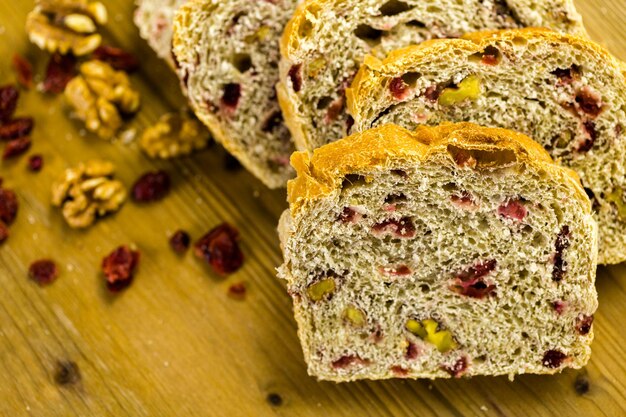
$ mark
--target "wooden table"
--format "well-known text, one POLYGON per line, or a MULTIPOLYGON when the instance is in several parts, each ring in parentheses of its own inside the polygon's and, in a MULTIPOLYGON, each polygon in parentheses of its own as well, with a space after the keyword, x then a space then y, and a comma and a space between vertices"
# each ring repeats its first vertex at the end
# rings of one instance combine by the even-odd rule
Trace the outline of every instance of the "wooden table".
MULTIPOLYGON (((134 144, 112 143, 78 135, 81 125, 69 119, 61 97, 50 97, 33 90, 23 95, 17 113, 36 117, 33 152, 44 154, 45 168, 37 175, 26 170, 26 157, 0 164, 0 176, 19 193, 21 209, 9 241, 0 248, 0 416, 317 416, 488 415, 626 416, 626 266, 598 269, 600 307, 596 316, 593 360, 583 371, 566 371, 556 377, 522 376, 511 382, 504 378, 479 377, 469 380, 360 382, 340 385, 316 381, 307 375, 292 316, 290 300, 273 270, 281 261, 275 228, 278 216, 286 206, 284 191, 270 192, 245 171, 231 172, 224 169, 224 152, 218 147, 172 162, 151 161, 134 144), (58 210, 50 208, 50 185, 64 168, 92 158, 105 158, 117 163, 118 177, 129 187, 143 172, 160 168, 172 173, 173 191, 163 202, 141 206, 129 201, 120 212, 84 232, 68 229, 58 210), (188 229, 196 238, 222 221, 230 221, 241 230, 246 261, 242 270, 224 280, 190 254, 178 257, 168 247, 168 235, 179 228, 188 229), (136 244, 144 255, 133 287, 114 297, 107 293, 99 268, 102 257, 120 244, 136 244), (52 286, 41 288, 26 277, 31 261, 47 256, 61 265, 61 276, 52 286), (62 385, 54 381, 60 363, 76 362, 81 376, 79 381, 62 385), (243 302, 227 297, 228 286, 244 281, 249 291, 243 302)), ((108 41, 132 51, 142 58, 142 70, 132 79, 142 93, 144 106, 131 125, 140 129, 153 123, 160 115, 184 105, 175 76, 149 50, 131 23, 132 0, 109 0, 110 22, 106 28, 108 41)), ((15 51, 30 57, 41 74, 47 57, 28 43, 22 26, 33 1, 0 1, 0 84, 14 81, 9 61, 15 51)), ((622 58, 626 60, 626 0, 578 0, 592 36, 622 58)))

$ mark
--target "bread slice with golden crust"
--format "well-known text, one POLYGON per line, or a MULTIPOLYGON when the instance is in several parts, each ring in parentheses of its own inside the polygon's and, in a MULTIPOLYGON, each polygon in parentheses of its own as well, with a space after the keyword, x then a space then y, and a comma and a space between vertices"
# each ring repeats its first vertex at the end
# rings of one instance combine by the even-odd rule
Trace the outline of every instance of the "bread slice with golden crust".
POLYGON ((293 301, 299 334, 310 374, 324 380, 349 381, 358 379, 429 378, 530 373, 551 374, 568 367, 580 368, 589 360, 593 315, 598 305, 594 283, 596 267, 596 224, 591 213, 591 205, 574 171, 556 165, 539 145, 521 134, 469 124, 447 124, 436 128, 421 127, 414 133, 393 125, 381 126, 319 148, 309 157, 307 152, 294 153, 291 161, 298 174, 288 185, 290 208, 281 218, 279 230, 285 259, 278 276, 285 279, 293 301))
POLYGON ((188 0, 137 0, 136 4, 137 6, 134 16, 134 21, 139 30, 140 36, 145 39, 158 56, 168 62, 173 69, 174 63, 172 53, 172 28, 175 13, 179 7, 188 0))
POLYGON ((383 58, 388 51, 430 39, 457 37, 472 31, 526 27, 546 27, 566 33, 585 34, 581 19, 571 0, 547 0, 543 1, 521 0, 439 0, 435 2, 419 0, 308 0, 300 5, 285 29, 281 42, 280 82, 278 92, 281 108, 299 150, 310 150, 343 137, 350 132, 352 121, 345 110, 345 90, 350 84, 364 57, 367 53, 383 58))
POLYGON ((355 121, 354 130, 359 131, 391 122, 412 129, 421 124, 436 125, 444 121, 470 121, 481 125, 514 129, 531 137, 543 145, 558 162, 578 172, 589 195, 593 200, 599 227, 599 261, 602 265, 626 261, 626 138, 623 133, 626 122, 626 77, 622 65, 605 50, 589 40, 545 30, 524 29, 508 31, 477 33, 461 39, 432 41, 391 52, 383 61, 369 55, 347 93, 348 108, 355 121))
POLYGON ((293 171, 289 165, 289 157, 294 149, 289 131, 285 124, 276 98, 275 85, 278 81, 279 37, 296 6, 297 0, 248 1, 190 0, 178 10, 174 25, 174 48, 179 74, 193 109, 198 117, 211 131, 214 137, 250 171, 271 188, 284 187, 288 179, 293 176, 293 171))

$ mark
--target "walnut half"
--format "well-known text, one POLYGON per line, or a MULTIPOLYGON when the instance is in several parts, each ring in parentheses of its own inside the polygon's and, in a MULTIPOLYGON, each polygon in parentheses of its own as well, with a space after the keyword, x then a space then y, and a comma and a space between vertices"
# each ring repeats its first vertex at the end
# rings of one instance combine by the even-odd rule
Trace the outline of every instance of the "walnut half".
POLYGON ((72 53, 77 56, 87 55, 100 46, 102 39, 100 34, 96 33, 98 25, 104 25, 108 19, 107 10, 103 3, 97 1, 79 0, 37 0, 35 9, 29 13, 26 23, 26 30, 30 40, 42 49, 53 53, 58 52, 62 54, 72 53))
POLYGON ((207 145, 210 138, 208 132, 198 120, 184 113, 169 113, 162 116, 156 124, 148 128, 144 131, 140 140, 140 146, 149 157, 156 158, 167 159, 189 154, 196 150, 204 148, 207 145))
POLYGON ((93 160, 86 163, 80 163, 77 167, 67 169, 59 179, 52 185, 52 204, 57 207, 61 207, 64 218, 72 228, 85 228, 93 224, 97 218, 118 210, 126 199, 127 193, 122 183, 113 179, 114 166, 110 162, 93 160))

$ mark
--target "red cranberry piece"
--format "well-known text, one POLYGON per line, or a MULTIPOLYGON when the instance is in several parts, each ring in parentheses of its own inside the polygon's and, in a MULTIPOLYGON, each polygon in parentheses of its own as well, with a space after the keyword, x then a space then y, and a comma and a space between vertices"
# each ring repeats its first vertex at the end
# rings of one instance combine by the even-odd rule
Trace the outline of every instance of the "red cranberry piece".
POLYGON ((99 60, 108 64, 116 70, 131 73, 137 71, 139 68, 139 61, 131 54, 119 48, 102 45, 93 52, 93 59, 99 60))
POLYGON ((553 281, 560 282, 563 278, 566 272, 567 267, 567 263, 564 258, 563 254, 565 250, 569 248, 570 244, 569 238, 570 234, 569 226, 563 226, 563 227, 557 237, 555 245, 554 267, 553 268, 552 277, 553 281))
POLYGON ((345 101, 343 95, 330 104, 327 110, 325 117, 325 122, 330 123, 336 120, 341 113, 344 108, 345 101))
POLYGON ((581 314, 577 317, 576 322, 576 331, 581 335, 586 335, 590 332, 594 319, 593 315, 587 315, 581 314))
POLYGON ((27 89, 32 88, 33 84, 33 71, 31 63, 27 59, 17 53, 13 55, 12 66, 16 73, 18 83, 27 89))
POLYGON ((10 119, 15 111, 19 97, 19 92, 16 87, 12 85, 8 85, 0 88, 0 121, 5 121, 10 119))
POLYGON ((488 296, 495 295, 496 286, 493 284, 487 284, 482 278, 491 272, 496 268, 497 264, 496 260, 491 260, 479 263, 462 272, 457 275, 455 280, 450 287, 451 290, 465 296, 478 299, 482 299, 488 296))
POLYGON ((406 276, 412 274, 412 271, 408 266, 404 265, 400 265, 396 266, 378 267, 379 271, 382 275, 389 276, 406 276))
POLYGON ((374 225, 372 230, 376 234, 383 235, 389 233, 401 238, 413 238, 416 233, 416 229, 411 218, 407 217, 404 217, 399 220, 389 219, 382 222, 374 225))
POLYGON ((2 221, 0 221, 0 244, 1 244, 7 240, 9 236, 10 233, 8 228, 6 224, 2 221))
POLYGON ((196 256, 208 262, 216 273, 224 275, 237 271, 243 263, 243 254, 240 249, 238 244, 239 236, 239 232, 233 227, 226 223, 223 223, 213 229, 195 243, 194 248, 196 256))
POLYGON ((501 58, 501 54, 499 50, 492 46, 488 46, 484 51, 482 56, 481 63, 485 65, 495 66, 495 65, 499 64, 501 58))
POLYGON ((8 142, 4 150, 3 157, 4 160, 10 159, 21 155, 29 149, 31 145, 31 141, 29 137, 23 137, 15 139, 8 142))
POLYGON ((401 100, 405 99, 408 93, 409 86, 405 82, 401 77, 396 77, 390 82, 389 87, 393 97, 397 100, 401 100))
POLYGON ((301 67, 303 66, 300 64, 296 64, 298 65, 294 65, 289 69, 288 73, 288 77, 290 78, 294 92, 298 92, 301 90, 302 86, 301 67))
POLYGON ((186 252, 190 245, 191 240, 190 235, 186 232, 182 230, 179 230, 173 234, 170 238, 169 242, 171 247, 175 252, 180 254, 186 252))
POLYGON ((107 288, 112 292, 118 292, 126 288, 131 284, 134 277, 134 272, 139 262, 140 256, 140 252, 131 250, 128 246, 123 245, 117 248, 102 260, 102 269, 106 279, 107 288))
POLYGON ((222 105, 228 109, 233 110, 237 108, 239 100, 241 96, 241 85, 234 83, 229 83, 224 86, 222 99, 221 100, 222 105))
POLYGON ((235 283, 229 286, 228 291, 228 296, 231 298, 239 300, 243 300, 245 298, 247 289, 245 285, 242 281, 241 283, 235 283))
POLYGON ((501 205, 498 209, 498 214, 503 217, 516 221, 520 222, 526 217, 528 212, 526 208, 520 200, 516 199, 514 200, 512 199, 501 205))
POLYGON ((400 377, 405 377, 407 376, 409 372, 408 369, 405 368, 399 365, 394 365, 396 366, 392 366, 390 369, 394 374, 395 376, 400 377))
POLYGON ((466 191, 462 191, 460 195, 455 195, 451 196, 451 201, 456 205, 461 208, 468 209, 474 208, 477 206, 472 195, 466 191))
POLYGON ((342 212, 339 216, 339 220, 344 223, 354 223, 358 220, 359 216, 359 212, 358 214, 353 208, 349 207, 344 207, 344 208, 342 212))
POLYGON ((1 179, 0 182, 0 220, 7 226, 12 224, 16 217, 18 211, 19 205, 16 194, 12 190, 1 187, 1 179))
POLYGON ((575 98, 575 101, 579 107, 582 112, 592 117, 592 118, 596 118, 604 109, 601 96, 599 93, 593 90, 589 87, 585 86, 578 91, 575 98))
POLYGON ((548 350, 544 355, 542 361, 543 366, 554 369, 559 368, 562 364, 567 358, 565 354, 557 350, 548 350))
POLYGON ((76 74, 76 58, 72 55, 62 55, 58 53, 54 53, 50 58, 43 83, 43 91, 49 93, 58 94, 62 93, 69 82, 76 74))
POLYGON ((564 301, 558 300, 552 303, 553 307, 558 315, 560 315, 564 313, 568 305, 568 303, 564 301))
POLYGON ((466 357, 461 357, 451 366, 447 365, 443 367, 445 371, 449 373, 452 377, 456 378, 460 378, 466 371, 468 367, 468 362, 466 357))
POLYGON ((591 121, 584 121, 582 127, 583 133, 585 134, 585 138, 582 142, 577 145, 576 151, 583 153, 589 152, 593 147, 597 138, 597 132, 595 127, 595 123, 591 121))
POLYGON ((29 277, 36 282, 41 286, 47 285, 52 283, 58 276, 59 272, 57 266, 54 261, 47 259, 43 259, 34 262, 30 265, 29 270, 29 277))
POLYGON ((156 171, 147 173, 140 177, 135 183, 132 190, 133 199, 138 202, 151 202, 159 200, 165 197, 170 192, 170 178, 166 171, 156 171))
POLYGON ((420 352, 420 351, 416 344, 412 342, 409 342, 405 354, 405 358, 409 360, 415 359, 419 356, 420 352))
POLYGON ((441 93, 439 86, 435 84, 430 86, 425 90, 424 95, 428 100, 434 103, 436 103, 438 100, 441 93))
POLYGON ((65 386, 76 384, 81 380, 81 376, 80 371, 78 366, 75 362, 71 361, 58 361, 54 373, 54 380, 58 385, 65 386))
POLYGON ((43 167, 43 158, 42 156, 37 154, 30 157, 29 160, 28 165, 29 169, 33 172, 40 172, 43 167))
POLYGON ((575 64, 573 66, 567 69, 558 69, 550 73, 554 75, 559 79, 559 85, 568 85, 573 83, 575 79, 579 78, 580 73, 579 69, 575 64))
POLYGON ((18 118, 12 119, 0 124, 0 139, 14 139, 26 136, 30 134, 34 126, 34 120, 29 117, 18 118))
POLYGON ((354 355, 345 355, 332 362, 332 367, 335 369, 344 369, 354 365, 366 365, 370 362, 362 359, 358 356, 354 355))

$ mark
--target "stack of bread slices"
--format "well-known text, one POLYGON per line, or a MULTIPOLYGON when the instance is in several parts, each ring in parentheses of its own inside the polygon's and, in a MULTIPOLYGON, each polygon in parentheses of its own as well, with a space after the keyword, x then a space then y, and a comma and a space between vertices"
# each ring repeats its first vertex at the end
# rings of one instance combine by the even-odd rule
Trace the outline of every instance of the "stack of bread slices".
MULTIPOLYGON (((425 378, 558 372, 567 367, 580 368, 589 360, 597 298, 594 284, 597 265, 626 261, 626 74, 622 63, 589 39, 571 0, 436 0, 274 0, 270 2, 141 0, 140 10, 160 9, 165 41, 153 42, 162 56, 171 56, 194 111, 220 142, 269 188, 288 186, 289 209, 280 217, 279 232, 285 260, 278 273, 287 282, 310 375, 335 381, 393 378, 425 378)), ((137 25, 151 28, 151 13, 137 13, 137 25)))

